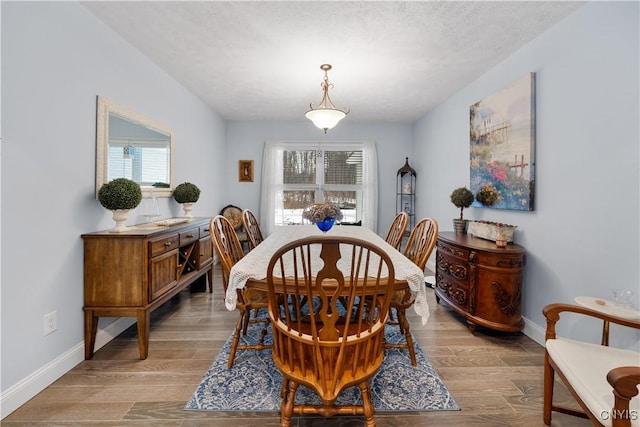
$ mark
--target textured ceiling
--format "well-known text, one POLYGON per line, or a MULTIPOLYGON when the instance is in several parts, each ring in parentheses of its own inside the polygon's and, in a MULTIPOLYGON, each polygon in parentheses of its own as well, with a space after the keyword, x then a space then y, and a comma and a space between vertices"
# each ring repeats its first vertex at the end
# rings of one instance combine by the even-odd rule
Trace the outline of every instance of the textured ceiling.
POLYGON ((504 1, 345 2, 309 1, 294 2, 146 1, 91 1, 83 3, 89 10, 186 87, 199 96, 227 120, 302 120, 310 102, 317 106, 321 98, 322 63, 333 64, 328 78, 333 85, 329 95, 338 108, 350 107, 349 121, 413 122, 583 4, 578 2, 504 1))

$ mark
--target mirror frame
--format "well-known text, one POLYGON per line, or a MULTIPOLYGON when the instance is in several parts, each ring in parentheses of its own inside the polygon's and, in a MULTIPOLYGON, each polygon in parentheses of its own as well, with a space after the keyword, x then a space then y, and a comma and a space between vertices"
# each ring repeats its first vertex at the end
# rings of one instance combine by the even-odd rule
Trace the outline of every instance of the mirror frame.
POLYGON ((170 182, 168 188, 159 188, 148 186, 141 186, 143 197, 150 196, 152 189, 154 197, 171 197, 174 189, 175 150, 174 143, 174 134, 172 129, 154 120, 144 116, 126 107, 116 104, 109 100, 101 96, 97 96, 96 146, 96 198, 97 200, 99 190, 103 184, 108 183, 108 164, 109 132, 109 115, 113 113, 130 121, 155 131, 169 135, 170 153, 170 182))

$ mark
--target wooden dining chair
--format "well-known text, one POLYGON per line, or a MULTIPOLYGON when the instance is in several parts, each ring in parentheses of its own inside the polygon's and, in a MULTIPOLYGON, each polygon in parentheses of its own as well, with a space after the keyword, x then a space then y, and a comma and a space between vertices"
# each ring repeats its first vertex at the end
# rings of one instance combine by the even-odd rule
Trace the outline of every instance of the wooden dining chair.
POLYGON ((371 243, 355 238, 324 236, 313 236, 294 241, 280 248, 271 258, 267 271, 269 310, 273 333, 273 360, 283 376, 281 391, 281 426, 290 427, 292 414, 318 414, 327 417, 339 414, 364 415, 367 427, 375 426, 374 409, 371 401, 369 380, 379 369, 383 360, 384 330, 395 279, 394 267, 390 258, 382 249, 371 243), (357 385, 361 391, 362 403, 335 404, 342 389, 357 385), (295 402, 296 389, 302 384, 318 394, 322 403, 316 404, 295 402), (340 258, 350 259, 349 266, 338 269, 337 264, 340 258), (344 308, 339 300, 347 302, 344 308))
POLYGON ((405 212, 401 212, 396 215, 388 231, 387 235, 385 239, 390 245, 399 250, 409 219, 409 215, 405 212))
POLYGON ((253 249, 264 240, 263 234, 261 230, 260 225, 257 219, 251 210, 245 209, 242 214, 242 221, 244 230, 246 231, 249 245, 249 250, 253 249))
MULTIPOLYGON (((403 253, 408 258, 422 270, 424 270, 426 264, 436 244, 438 235, 438 222, 431 218, 422 218, 414 228, 410 235, 403 253)), ((417 364, 409 322, 406 315, 406 310, 412 306, 415 300, 415 297, 408 287, 404 290, 394 292, 391 303, 389 324, 398 324, 401 331, 405 338, 405 343, 385 343, 385 348, 407 348, 413 365, 417 364), (392 313, 395 311, 395 321, 392 313)))
POLYGON ((249 250, 249 243, 247 233, 243 226, 242 216, 243 210, 237 206, 229 204, 220 210, 219 214, 225 217, 229 221, 233 228, 241 244, 241 247, 247 251, 249 250))
MULTIPOLYGON (((264 339, 267 332, 266 327, 267 318, 257 318, 258 310, 267 308, 268 304, 267 292, 255 289, 237 289, 237 298, 236 309, 240 312, 235 329, 228 361, 228 367, 232 368, 235 355, 237 350, 263 350, 272 347, 264 344, 264 339), (258 344, 239 345, 241 332, 245 336, 250 322, 264 322, 265 326, 258 344), (255 317, 251 319, 252 309, 255 317)), ((217 255, 221 266, 223 286, 226 295, 231 267, 245 255, 232 224, 223 215, 218 215, 210 221, 210 232, 217 255)))

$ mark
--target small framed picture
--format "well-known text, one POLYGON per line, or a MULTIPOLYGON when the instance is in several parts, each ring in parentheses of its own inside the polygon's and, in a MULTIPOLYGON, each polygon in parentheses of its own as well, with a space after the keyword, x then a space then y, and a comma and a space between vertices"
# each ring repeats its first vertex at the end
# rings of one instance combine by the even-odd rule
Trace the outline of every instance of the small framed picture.
POLYGON ((239 182, 253 182, 253 160, 239 160, 239 182))

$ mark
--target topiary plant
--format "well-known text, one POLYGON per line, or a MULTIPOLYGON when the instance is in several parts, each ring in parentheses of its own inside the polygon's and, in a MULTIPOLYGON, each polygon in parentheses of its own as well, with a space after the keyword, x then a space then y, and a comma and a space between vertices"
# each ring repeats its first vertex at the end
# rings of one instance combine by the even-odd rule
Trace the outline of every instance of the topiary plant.
POLYGON ((103 184, 98 193, 98 199, 102 206, 110 210, 126 210, 133 209, 140 204, 142 197, 142 192, 138 183, 126 178, 117 178, 107 183, 103 184))
POLYGON ((463 210, 468 207, 473 203, 474 199, 474 195, 470 190, 465 187, 461 187, 456 189, 452 192, 450 197, 451 201, 456 207, 460 208, 460 220, 463 220, 463 210))
POLYGON ((194 183, 185 182, 180 184, 174 189, 173 194, 174 199, 179 203, 194 203, 198 201, 200 193, 200 190, 194 183))

